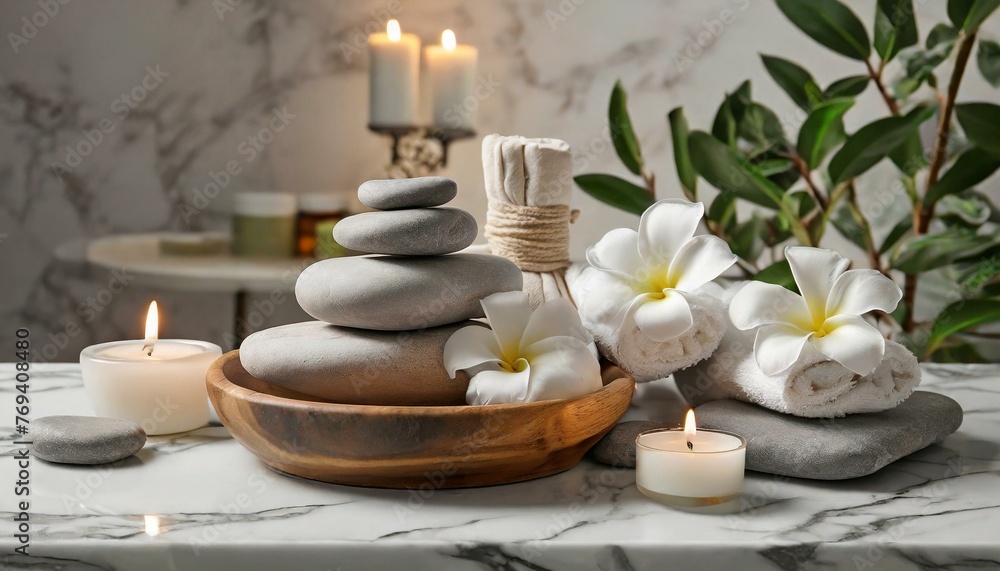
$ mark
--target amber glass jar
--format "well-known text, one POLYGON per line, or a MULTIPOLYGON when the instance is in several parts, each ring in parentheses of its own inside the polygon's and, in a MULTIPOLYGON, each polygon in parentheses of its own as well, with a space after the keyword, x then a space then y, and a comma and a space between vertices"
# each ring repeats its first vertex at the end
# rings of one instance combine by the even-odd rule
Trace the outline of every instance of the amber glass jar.
MULTIPOLYGON (((331 253, 317 251, 318 242, 317 235, 317 226, 320 225, 324 231, 337 221, 348 215, 346 198, 338 194, 330 193, 312 193, 299 195, 299 205, 297 241, 297 255, 308 257, 315 256, 319 258, 330 257, 331 253)), ((332 242, 332 230, 330 238, 332 242)))

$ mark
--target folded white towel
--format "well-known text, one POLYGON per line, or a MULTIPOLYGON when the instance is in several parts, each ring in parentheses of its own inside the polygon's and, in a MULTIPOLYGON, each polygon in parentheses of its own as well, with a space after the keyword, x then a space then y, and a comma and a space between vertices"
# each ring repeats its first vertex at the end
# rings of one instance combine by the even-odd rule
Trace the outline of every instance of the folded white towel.
POLYGON ((920 381, 921 371, 913 354, 900 344, 887 339, 882 361, 871 374, 861 377, 807 345, 799 361, 784 373, 770 377, 759 370, 753 354, 755 331, 739 331, 730 326, 719 348, 710 358, 691 368, 675 374, 675 380, 682 395, 694 406, 713 400, 731 398, 760 405, 769 409, 802 417, 819 418, 834 418, 856 413, 877 412, 893 408, 909 397, 920 381))
MULTIPOLYGON (((567 272, 567 280, 574 298, 581 311, 584 326, 594 337, 596 343, 602 354, 632 376, 638 382, 648 382, 667 377, 676 371, 690 366, 709 357, 718 346, 729 323, 725 305, 714 296, 707 293, 685 293, 692 314, 693 324, 686 332, 675 338, 662 342, 654 340, 639 330, 634 320, 626 320, 620 327, 594 319, 605 312, 587 309, 587 303, 602 303, 589 294, 586 287, 586 273, 598 271, 586 264, 574 264, 567 272)), ((708 283, 706 288, 716 286, 708 283)))

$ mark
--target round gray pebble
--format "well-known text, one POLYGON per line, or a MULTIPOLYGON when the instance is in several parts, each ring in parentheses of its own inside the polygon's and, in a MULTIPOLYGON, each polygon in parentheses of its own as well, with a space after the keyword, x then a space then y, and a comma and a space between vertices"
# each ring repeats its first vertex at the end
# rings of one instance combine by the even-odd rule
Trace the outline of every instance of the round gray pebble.
POLYGON ((457 184, 451 179, 444 177, 418 177, 420 178, 374 180, 363 183, 358 190, 358 198, 366 206, 381 210, 388 210, 440 206, 452 200, 457 194, 457 184))
POLYGON ((58 463, 92 465, 109 463, 124 459, 138 452, 146 442, 146 434, 138 424, 124 420, 100 417, 70 416, 49 416, 36 419, 30 425, 30 439, 33 443, 31 449, 33 455, 46 461, 58 463))
POLYGON ((337 243, 352 250, 370 253, 398 255, 440 255, 456 252, 472 244, 478 233, 478 225, 473 216, 463 210, 452 208, 420 208, 392 211, 360 213, 343 219, 334 228, 334 238, 337 243))
POLYGON ((665 428, 669 426, 663 423, 652 421, 627 421, 616 424, 589 452, 595 460, 616 467, 634 468, 636 464, 635 451, 635 441, 638 435, 643 432, 660 428, 665 428))

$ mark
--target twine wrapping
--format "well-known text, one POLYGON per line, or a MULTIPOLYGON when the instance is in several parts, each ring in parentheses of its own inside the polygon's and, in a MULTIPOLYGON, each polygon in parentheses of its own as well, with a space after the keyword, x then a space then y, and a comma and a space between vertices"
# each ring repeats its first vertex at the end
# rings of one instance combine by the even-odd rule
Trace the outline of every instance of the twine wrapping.
POLYGON ((540 207, 518 206, 490 200, 485 233, 494 254, 502 256, 514 262, 522 271, 541 272, 550 272, 564 269, 570 265, 569 254, 569 225, 573 219, 568 205, 556 205, 540 207))

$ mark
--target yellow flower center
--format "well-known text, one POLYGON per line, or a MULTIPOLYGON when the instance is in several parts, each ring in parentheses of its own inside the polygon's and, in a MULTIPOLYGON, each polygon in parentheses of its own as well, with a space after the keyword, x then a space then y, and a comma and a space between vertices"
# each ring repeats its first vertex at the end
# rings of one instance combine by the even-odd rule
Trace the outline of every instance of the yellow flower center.
POLYGON ((525 371, 528 368, 529 364, 527 360, 523 358, 519 358, 512 364, 502 360, 500 363, 500 367, 506 371, 512 373, 525 371))

